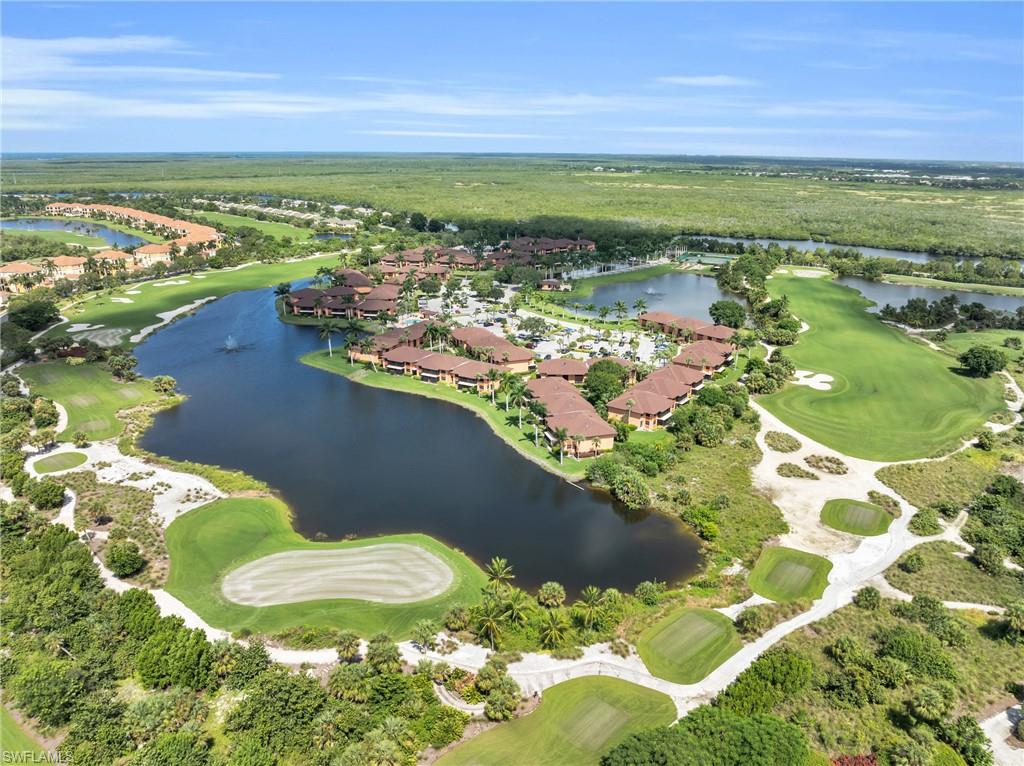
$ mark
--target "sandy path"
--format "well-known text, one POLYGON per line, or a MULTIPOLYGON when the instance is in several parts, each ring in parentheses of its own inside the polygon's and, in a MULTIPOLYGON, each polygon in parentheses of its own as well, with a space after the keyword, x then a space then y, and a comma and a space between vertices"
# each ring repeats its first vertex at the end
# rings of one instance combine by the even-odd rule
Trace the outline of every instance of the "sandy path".
POLYGON ((324 599, 351 598, 383 603, 410 603, 428 599, 447 591, 455 577, 449 566, 436 555, 417 546, 398 543, 385 543, 354 548, 327 550, 301 550, 278 553, 255 560, 232 571, 225 578, 221 589, 225 597, 236 603, 257 607, 324 599))
POLYGON ((981 725, 991 743, 995 760, 996 766, 1024 766, 1024 750, 1010 744, 1008 739, 1015 725, 1024 715, 1021 705, 1015 705, 982 722, 981 725))

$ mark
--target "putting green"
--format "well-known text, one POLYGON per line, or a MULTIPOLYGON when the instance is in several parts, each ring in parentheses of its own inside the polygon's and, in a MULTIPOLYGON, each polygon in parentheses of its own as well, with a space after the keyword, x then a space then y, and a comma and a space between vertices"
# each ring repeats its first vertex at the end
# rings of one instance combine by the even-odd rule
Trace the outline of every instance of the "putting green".
POLYGON ((475 737, 438 760, 438 766, 580 766, 598 763, 601 755, 633 732, 671 723, 676 717, 675 706, 667 695, 620 680, 606 677, 589 677, 564 682, 545 691, 539 708, 529 715, 498 726, 475 737))
POLYGON ((32 466, 37 473, 43 474, 61 471, 76 467, 86 462, 88 458, 85 454, 77 452, 66 452, 42 458, 36 461, 32 466))
POLYGON ((826 559, 816 555, 793 549, 781 547, 771 547, 764 550, 748 576, 748 584, 755 593, 780 603, 795 601, 803 599, 816 599, 820 597, 828 583, 828 574, 832 567, 832 563, 826 559))
POLYGON ((643 633, 637 644, 638 653, 653 675, 678 683, 693 683, 702 679, 740 648, 741 642, 731 619, 720 613, 710 609, 686 608, 671 613, 643 633))
POLYGON ((1004 408, 1001 382, 995 379, 975 379, 958 374, 954 359, 912 341, 898 330, 885 325, 864 309, 873 304, 855 290, 835 284, 829 279, 814 279, 778 274, 767 284, 772 297, 788 296, 793 313, 811 326, 786 353, 799 369, 832 375, 831 390, 819 391, 806 386, 787 385, 779 392, 759 398, 759 402, 784 422, 821 443, 849 455, 872 460, 891 461, 933 456, 955 450, 961 438, 979 428, 993 412, 1004 408))
POLYGON ((876 505, 863 501, 844 499, 834 499, 828 501, 823 508, 821 515, 822 522, 827 526, 841 531, 863 536, 872 536, 884 534, 888 529, 893 520, 893 516, 884 509, 876 505))
POLYGON ((28 365, 19 369, 19 373, 34 393, 58 401, 68 412, 68 427, 58 435, 61 440, 70 441, 75 433, 81 431, 90 439, 99 440, 115 437, 124 429, 117 416, 117 411, 161 398, 146 379, 123 384, 115 381, 108 370, 96 364, 70 366, 60 361, 28 365))
POLYGON ((365 540, 328 543, 311 542, 292 530, 284 503, 272 498, 232 498, 211 503, 180 516, 167 528, 165 536, 171 563, 166 589, 213 626, 232 631, 246 629, 255 633, 275 633, 296 626, 351 628, 365 637, 382 630, 395 638, 404 638, 419 619, 440 619, 448 608, 458 604, 469 605, 479 601, 487 577, 469 558, 422 534, 389 535, 365 540), (221 589, 226 575, 242 565, 280 552, 321 551, 363 548, 383 543, 395 543, 419 547, 447 564, 452 573, 452 584, 440 595, 410 603, 381 603, 348 598, 326 598, 263 606, 250 606, 230 601, 221 589))

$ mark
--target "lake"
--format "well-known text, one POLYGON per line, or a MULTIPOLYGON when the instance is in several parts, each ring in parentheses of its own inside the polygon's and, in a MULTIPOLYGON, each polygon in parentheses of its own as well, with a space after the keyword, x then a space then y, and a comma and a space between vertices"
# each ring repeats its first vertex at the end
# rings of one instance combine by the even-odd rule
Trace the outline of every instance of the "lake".
POLYGON ((989 308, 1013 312, 1024 303, 1024 297, 1018 296, 994 295, 926 286, 890 284, 868 280, 860 277, 841 277, 834 279, 837 283, 855 288, 868 298, 876 303, 877 307, 870 310, 876 311, 887 303, 897 307, 914 298, 924 298, 931 302, 952 294, 956 295, 961 303, 980 303, 989 308))
POLYGON ((615 283, 597 286, 589 298, 579 299, 584 303, 592 303, 598 307, 606 306, 611 307, 618 301, 624 302, 632 314, 634 301, 641 297, 646 303, 648 311, 661 310, 711 321, 708 309, 713 302, 723 299, 739 300, 736 296, 722 292, 714 278, 696 274, 675 271, 641 281, 615 283))
POLYGON ((317 240, 333 240, 331 239, 347 240, 351 238, 350 234, 319 233, 318 233, 312 236, 312 239, 317 240))
POLYGON ((331 539, 414 531, 427 533, 464 551, 482 564, 495 555, 507 557, 516 569, 516 584, 533 589, 548 579, 559 581, 573 594, 589 584, 630 590, 643 579, 677 582, 696 572, 701 560, 697 539, 679 522, 657 513, 628 513, 605 494, 576 487, 521 457, 471 412, 450 403, 365 386, 297 362, 299 356, 321 346, 315 328, 287 325, 276 319, 271 289, 228 295, 153 335, 135 350, 142 375, 171 374, 189 399, 181 406, 158 414, 141 441, 146 449, 162 455, 243 470, 273 487, 293 510, 295 529, 310 538, 321 532, 331 539), (238 353, 222 351, 228 334, 240 344, 238 353))
MULTIPOLYGON (((827 251, 853 248, 861 252, 864 256, 873 257, 881 257, 906 260, 917 263, 926 263, 946 256, 924 252, 897 250, 882 248, 836 244, 811 240, 787 240, 763 238, 743 238, 697 235, 690 235, 725 242, 750 244, 757 243, 765 247, 773 243, 783 248, 787 248, 791 246, 800 251, 812 251, 821 248, 827 251)), ((976 263, 980 261, 980 257, 967 259, 959 258, 959 261, 970 260, 976 263)))
POLYGON ((126 247, 134 247, 147 244, 149 241, 140 237, 113 229, 99 223, 88 223, 73 220, 26 217, 0 221, 0 228, 27 231, 65 231, 76 234, 102 238, 111 246, 126 247))

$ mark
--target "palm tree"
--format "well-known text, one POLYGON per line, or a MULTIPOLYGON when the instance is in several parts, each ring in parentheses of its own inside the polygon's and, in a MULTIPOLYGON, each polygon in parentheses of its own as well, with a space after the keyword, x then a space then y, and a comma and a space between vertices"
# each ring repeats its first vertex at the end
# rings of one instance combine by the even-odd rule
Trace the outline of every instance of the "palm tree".
POLYGON ((630 421, 632 408, 635 407, 636 403, 634 399, 630 398, 626 400, 627 415, 626 422, 628 426, 630 421))
POLYGON ((276 298, 284 299, 291 291, 291 284, 288 282, 283 282, 279 284, 274 288, 275 299, 276 298))
POLYGON ((628 312, 628 308, 625 302, 620 300, 621 301, 616 301, 613 305, 612 310, 620 320, 624 319, 628 312))
POLYGON ((488 370, 485 377, 489 381, 492 406, 495 406, 495 395, 496 387, 494 384, 501 376, 497 369, 492 367, 492 368, 488 370))
POLYGON ((492 650, 500 638, 501 630, 503 626, 503 606, 493 598, 487 598, 480 604, 477 621, 477 634, 488 641, 492 650))
POLYGON ((329 351, 329 356, 333 357, 332 335, 340 333, 342 328, 338 322, 332 319, 326 319, 319 324, 318 332, 320 340, 327 340, 329 351))
POLYGON ((532 416, 532 420, 534 427, 535 447, 539 447, 539 425, 547 415, 547 408, 545 404, 538 400, 531 400, 528 406, 532 416))
POLYGON ((633 308, 637 313, 639 315, 646 311, 647 307, 647 302, 642 298, 637 298, 633 303, 633 308))
POLYGON ((507 621, 513 624, 523 624, 526 620, 532 605, 532 600, 522 589, 514 588, 507 591, 504 602, 504 607, 503 618, 507 621))
POLYGON ((584 588, 575 606, 576 612, 584 626, 589 629, 600 623, 604 615, 604 606, 601 591, 598 587, 592 585, 584 588))
POLYGON ((567 429, 563 428, 556 428, 554 431, 554 436, 558 443, 560 465, 564 463, 564 452, 565 442, 569 436, 567 429))
POLYGON ((514 376, 514 380, 511 386, 511 390, 509 393, 508 398, 512 405, 517 407, 518 411, 518 426, 521 431, 523 425, 522 421, 523 417, 523 408, 529 400, 529 392, 526 386, 518 376, 514 376))
POLYGON ((499 585, 507 585, 516 577, 513 573, 513 568, 506 558, 497 556, 492 558, 487 566, 485 567, 485 571, 490 581, 499 585))
POLYGON ((584 310, 591 314, 595 312, 596 308, 595 304, 593 303, 588 303, 584 306, 584 310))
POLYGON ((553 649, 563 643, 567 634, 568 624, 565 615, 561 609, 546 610, 542 616, 538 636, 543 646, 548 649, 553 649))
POLYGON ((512 389, 518 380, 518 376, 509 371, 505 371, 500 375, 501 379, 501 389, 503 390, 505 397, 504 409, 508 413, 512 389))
POLYGON ((748 361, 750 358, 750 349, 757 345, 757 341, 755 336, 748 334, 735 333, 731 341, 746 351, 745 355, 748 361))
POLYGON ((372 338, 368 336, 366 336, 359 341, 359 351, 370 357, 372 367, 375 373, 377 370, 375 353, 375 347, 372 338))

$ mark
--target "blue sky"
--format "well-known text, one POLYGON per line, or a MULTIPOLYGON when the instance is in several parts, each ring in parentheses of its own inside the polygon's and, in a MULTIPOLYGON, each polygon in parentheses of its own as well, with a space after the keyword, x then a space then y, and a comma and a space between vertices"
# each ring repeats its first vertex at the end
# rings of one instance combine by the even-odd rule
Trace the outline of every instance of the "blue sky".
POLYGON ((3 151, 407 151, 722 154, 1024 161, 1024 3, 569 4, 97 3, 3 3, 3 151))

